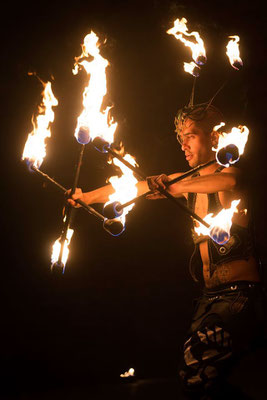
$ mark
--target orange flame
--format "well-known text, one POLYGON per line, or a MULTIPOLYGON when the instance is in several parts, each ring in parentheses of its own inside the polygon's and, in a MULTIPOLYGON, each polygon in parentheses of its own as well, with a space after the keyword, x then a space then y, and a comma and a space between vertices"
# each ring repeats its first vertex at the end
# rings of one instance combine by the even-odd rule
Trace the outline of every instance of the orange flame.
MULTIPOLYGON (((64 266, 65 266, 68 258, 69 252, 69 247, 72 236, 74 231, 72 231, 74 230, 69 228, 67 232, 66 238, 64 243, 63 246, 62 260, 61 260, 64 266)), ((53 264, 57 262, 59 258, 61 247, 61 243, 60 238, 55 241, 55 242, 52 249, 51 262, 53 264)))
POLYGON ((213 216, 212 212, 203 218, 205 222, 206 222, 210 225, 210 229, 200 223, 199 226, 194 227, 195 232, 199 235, 206 235, 211 236, 211 232, 212 233, 216 232, 217 237, 221 234, 229 238, 230 236, 230 231, 232 224, 232 219, 234 213, 238 212, 237 206, 241 200, 233 200, 229 209, 222 209, 217 215, 213 216))
MULTIPOLYGON (((123 174, 120 177, 116 176, 109 177, 109 181, 114 188, 115 192, 109 196, 109 200, 104 206, 116 201, 120 202, 122 204, 127 202, 131 200, 137 196, 137 189, 136 185, 138 181, 134 176, 132 171, 120 161, 115 158, 113 160, 114 164, 120 168, 123 174)), ((124 225, 127 213, 134 207, 134 203, 123 209, 123 214, 119 217, 124 225)), ((130 154, 126 154, 123 158, 131 164, 131 165, 136 166, 136 163, 134 159, 130 154)))
POLYGON ((121 377, 125 378, 132 377, 135 375, 135 371, 134 368, 130 368, 129 370, 124 373, 120 374, 120 378, 121 377))
POLYGON ((75 58, 75 65, 73 70, 73 74, 77 74, 81 66, 86 72, 88 76, 88 83, 83 92, 83 110, 81 114, 78 118, 77 125, 75 132, 75 136, 78 140, 79 129, 87 130, 92 140, 97 136, 101 137, 111 144, 114 139, 114 135, 117 125, 118 124, 109 119, 109 113, 110 107, 108 107, 102 112, 101 110, 103 99, 107 92, 106 77, 106 68, 110 63, 100 55, 98 37, 94 32, 92 32, 85 36, 83 45, 82 46, 82 54, 78 57, 75 58), (93 57, 93 60, 89 61, 84 58, 93 57))
POLYGON ((184 62, 184 68, 185 72, 187 72, 196 77, 198 77, 200 73, 200 68, 192 61, 193 62, 189 63, 184 62))
POLYGON ((242 59, 240 57, 239 44, 238 44, 240 39, 239 36, 235 35, 233 36, 229 36, 230 40, 231 39, 228 43, 226 47, 227 51, 226 53, 229 59, 230 63, 234 69, 239 70, 243 65, 242 59))
MULTIPOLYGON (((247 142, 249 133, 249 129, 245 126, 241 126, 235 127, 233 127, 230 133, 220 132, 219 135, 218 145, 217 148, 212 148, 212 150, 217 152, 221 149, 229 145, 234 145, 238 148, 239 154, 240 157, 244 152, 245 146, 247 142)), ((221 122, 221 123, 213 128, 214 131, 218 131, 221 127, 225 126, 225 122, 221 122)))
POLYGON ((53 94, 51 86, 51 82, 45 83, 41 81, 44 89, 42 93, 42 101, 38 108, 39 116, 38 114, 36 118, 32 117, 33 130, 28 136, 24 149, 22 157, 22 160, 26 160, 28 164, 32 165, 39 169, 46 155, 46 139, 51 136, 50 126, 54 119, 54 113, 51 107, 57 106, 58 102, 53 94))
POLYGON ((192 57, 194 61, 198 64, 202 65, 205 63, 206 59, 206 53, 203 40, 201 38, 198 32, 193 32, 189 33, 188 31, 187 24, 186 26, 187 20, 184 18, 180 19, 182 20, 177 19, 174 21, 174 25, 173 28, 169 29, 167 32, 168 34, 172 34, 176 39, 181 41, 186 45, 184 46, 190 47, 190 48, 192 52, 192 57), (192 37, 195 39, 196 43, 192 42, 192 41, 185 38, 185 36, 188 37, 192 37))

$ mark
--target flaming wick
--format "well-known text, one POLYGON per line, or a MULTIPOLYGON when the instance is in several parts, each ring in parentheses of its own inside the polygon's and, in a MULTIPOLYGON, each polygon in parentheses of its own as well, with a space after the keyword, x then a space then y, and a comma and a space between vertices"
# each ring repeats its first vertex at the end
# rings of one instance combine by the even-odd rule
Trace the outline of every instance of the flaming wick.
MULTIPOLYGON (((181 20, 177 19, 174 22, 174 26, 166 32, 169 34, 172 34, 176 39, 182 41, 185 45, 191 49, 192 53, 192 57, 194 61, 197 65, 201 66, 205 64, 207 59, 206 57, 206 53, 203 40, 201 38, 198 32, 193 32, 189 33, 186 23, 188 22, 184 16, 181 20), (190 40, 189 40, 184 37, 194 37, 197 43, 194 43, 190 40)), ((199 72, 195 67, 191 65, 186 63, 185 67, 185 71, 195 76, 198 76, 199 72)))
POLYGON ((243 63, 241 57, 240 59, 239 45, 239 43, 238 45, 240 39, 239 36, 235 35, 233 36, 229 36, 229 39, 231 39, 228 43, 226 47, 227 51, 226 53, 229 59, 230 63, 234 69, 239 70, 243 67, 243 63))

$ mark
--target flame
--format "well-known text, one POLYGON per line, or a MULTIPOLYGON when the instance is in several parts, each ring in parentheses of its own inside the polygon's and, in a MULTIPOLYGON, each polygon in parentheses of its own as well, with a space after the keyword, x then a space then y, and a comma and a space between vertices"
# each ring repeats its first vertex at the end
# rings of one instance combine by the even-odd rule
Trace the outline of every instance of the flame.
MULTIPOLYGON (((122 205, 123 204, 131 200, 137 196, 137 189, 136 185, 138 181, 134 176, 132 171, 120 161, 115 158, 113 160, 114 164, 120 168, 123 174, 120 177, 116 176, 109 177, 109 181, 114 188, 115 192, 109 196, 109 200, 104 206, 115 201, 119 201, 122 205)), ((124 225, 125 223, 125 218, 129 211, 133 208, 134 204, 131 204, 123 209, 123 214, 119 217, 124 225)), ((134 159, 130 154, 125 154, 124 159, 134 166, 136 166, 136 163, 134 159)))
POLYGON ((230 207, 231 208, 223 209, 215 216, 211 213, 207 215, 202 219, 210 225, 210 229, 200 223, 199 226, 194 227, 195 232, 199 235, 208 235, 213 239, 214 232, 218 237, 220 234, 227 236, 229 241, 230 234, 230 230, 232 225, 232 218, 234 213, 238 212, 237 206, 241 200, 233 200, 230 207), (213 235, 210 234, 213 233, 213 235))
POLYGON ((120 374, 120 377, 126 378, 129 377, 133 377, 135 375, 135 371, 134 368, 130 368, 129 370, 122 374, 120 374))
POLYGON ((38 107, 38 114, 36 118, 32 117, 33 131, 29 134, 23 151, 22 160, 26 160, 29 165, 32 165, 39 169, 46 155, 46 139, 51 136, 50 126, 54 119, 54 113, 51 107, 57 106, 58 102, 53 94, 51 86, 51 82, 45 83, 41 81, 42 85, 43 85, 42 100, 41 104, 38 107))
POLYGON ((240 57, 239 44, 238 44, 240 39, 239 36, 235 35, 236 36, 229 36, 229 39, 231 39, 228 43, 226 47, 227 51, 226 53, 233 68, 234 68, 237 70, 239 70, 243 65, 242 59, 240 57))
POLYGON ((193 32, 189 33, 186 25, 187 21, 185 18, 180 19, 182 20, 177 19, 174 21, 174 25, 173 28, 169 29, 166 33, 174 35, 176 39, 182 41, 185 45, 186 46, 191 48, 193 60, 198 64, 202 65, 204 60, 206 60, 206 53, 203 40, 200 37, 199 33, 197 32, 193 32), (184 36, 191 37, 195 39, 196 43, 192 42, 192 41, 185 38, 184 36))
POLYGON ((110 63, 100 55, 98 37, 92 30, 91 33, 85 36, 83 45, 82 46, 82 54, 78 57, 75 58, 75 65, 73 70, 73 74, 77 74, 81 65, 88 75, 88 83, 83 92, 83 110, 81 114, 78 118, 75 132, 75 136, 77 139, 80 128, 85 128, 89 130, 89 134, 92 141, 95 137, 99 136, 106 140, 107 142, 112 143, 117 124, 113 122, 113 120, 109 118, 109 111, 111 107, 107 107, 105 111, 101 111, 103 99, 107 92, 106 77, 106 68, 110 63), (93 57, 93 60, 86 60, 89 56, 93 57))
POLYGON ((200 72, 200 68, 192 61, 193 62, 189 63, 184 62, 184 68, 185 72, 187 72, 196 77, 198 77, 200 72))
MULTIPOLYGON (((217 152, 228 145, 234 145, 238 148, 239 154, 240 157, 244 152, 245 146, 247 142, 249 133, 249 129, 245 126, 241 126, 235 127, 233 127, 230 133, 220 132, 219 135, 218 145, 217 148, 212 148, 212 150, 217 152)), ((221 127, 225 126, 225 122, 221 122, 221 123, 213 128, 214 131, 218 131, 221 127)))
MULTIPOLYGON (((66 263, 68 258, 69 252, 69 246, 74 230, 69 228, 67 232, 67 233, 63 249, 62 258, 61 260, 64 266, 65 266, 66 263)), ((53 264, 57 262, 59 258, 61 247, 61 243, 60 238, 55 241, 55 242, 52 249, 51 262, 53 264)))

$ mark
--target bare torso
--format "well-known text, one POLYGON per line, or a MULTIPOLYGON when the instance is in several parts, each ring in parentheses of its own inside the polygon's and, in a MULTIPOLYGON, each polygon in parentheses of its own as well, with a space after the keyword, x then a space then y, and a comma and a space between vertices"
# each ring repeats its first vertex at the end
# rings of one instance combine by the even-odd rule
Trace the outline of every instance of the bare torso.
MULTIPOLYGON (((248 281, 259 281, 258 266, 256 260, 252 257, 248 260, 236 260, 217 266, 215 271, 211 274, 210 262, 208 248, 208 241, 200 242, 200 250, 203 266, 203 276, 206 287, 211 288, 225 283, 243 280, 248 281)), ((198 193, 196 198, 195 211, 202 218, 206 216, 208 212, 208 198, 207 194, 198 193)), ((240 207, 240 211, 234 214, 233 222, 244 227, 248 226, 248 216, 244 209, 246 209, 246 201, 241 196, 240 207)), ((219 192, 219 198, 221 203, 224 208, 229 208, 234 195, 230 192, 219 192)))

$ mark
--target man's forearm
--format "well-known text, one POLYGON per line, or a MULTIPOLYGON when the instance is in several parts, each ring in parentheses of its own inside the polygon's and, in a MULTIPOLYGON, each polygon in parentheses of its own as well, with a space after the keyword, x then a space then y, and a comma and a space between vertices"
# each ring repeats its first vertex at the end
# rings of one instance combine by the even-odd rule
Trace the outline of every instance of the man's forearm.
POLYGON ((181 181, 176 184, 172 185, 171 190, 172 194, 177 195, 181 193, 212 193, 220 191, 231 191, 236 189, 237 183, 237 178, 235 174, 231 173, 226 173, 220 172, 222 173, 215 174, 205 175, 186 180, 181 181))
POLYGON ((87 204, 103 203, 105 203, 109 200, 109 196, 113 193, 114 193, 114 189, 110 183, 109 185, 103 186, 99 188, 89 192, 83 192, 84 200, 87 204))
MULTIPOLYGON (((88 192, 83 193, 84 199, 84 201, 88 204, 102 203, 106 203, 109 199, 109 196, 115 192, 115 191, 111 184, 108 185, 104 186, 103 186, 95 190, 88 192)), ((144 193, 149 190, 148 186, 146 181, 141 181, 136 184, 137 190, 137 194, 138 196, 144 193)))

